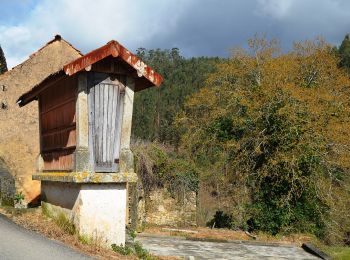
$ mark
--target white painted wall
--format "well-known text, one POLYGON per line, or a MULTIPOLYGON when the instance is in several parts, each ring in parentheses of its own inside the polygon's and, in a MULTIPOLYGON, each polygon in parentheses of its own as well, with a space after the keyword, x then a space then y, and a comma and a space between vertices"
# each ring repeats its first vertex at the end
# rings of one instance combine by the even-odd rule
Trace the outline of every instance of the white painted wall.
POLYGON ((62 212, 68 212, 70 218, 74 223, 80 235, 85 235, 108 247, 112 244, 125 245, 126 206, 127 196, 126 183, 98 184, 79 184, 59 182, 49 182, 42 182, 42 194, 44 201, 58 207, 52 207, 52 210, 58 210, 62 212))
POLYGON ((83 184, 79 196, 79 209, 75 207, 74 212, 79 213, 79 232, 89 236, 100 241, 104 244, 110 245, 114 243, 118 245, 125 245, 126 206, 126 202, 127 198, 126 185, 122 183, 118 184, 83 184))

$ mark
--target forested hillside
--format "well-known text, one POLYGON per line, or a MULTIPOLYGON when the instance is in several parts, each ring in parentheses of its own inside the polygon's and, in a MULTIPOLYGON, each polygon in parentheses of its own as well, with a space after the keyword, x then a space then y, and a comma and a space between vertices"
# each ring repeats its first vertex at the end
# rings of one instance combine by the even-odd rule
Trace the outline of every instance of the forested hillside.
MULTIPOLYGON (((164 76, 165 81, 160 89, 152 89, 136 94, 134 125, 134 136, 146 140, 168 143, 178 146, 176 164, 169 162, 174 162, 174 152, 167 155, 153 144, 151 169, 153 176, 161 176, 164 180, 168 170, 179 179, 185 179, 189 171, 191 183, 197 183, 194 178, 217 200, 216 209, 224 211, 229 222, 228 227, 273 233, 311 233, 329 243, 350 243, 350 178, 349 174, 350 132, 350 81, 347 71, 347 43, 343 43, 339 49, 332 47, 321 39, 296 43, 291 51, 282 54, 277 41, 255 38, 248 41, 249 50, 233 49, 231 59, 205 58, 185 59, 179 55, 179 50, 175 49, 168 51, 140 49, 138 54, 164 76)), ((146 148, 136 150, 136 158, 144 164, 146 148)), ((194 191, 200 190, 191 186, 194 191)))
POLYGON ((175 48, 168 50, 148 50, 141 48, 136 51, 138 56, 163 76, 164 80, 160 88, 152 88, 135 94, 133 137, 147 140, 165 142, 177 145, 179 138, 173 123, 175 115, 183 108, 184 101, 187 96, 197 91, 204 86, 204 82, 207 74, 213 72, 217 63, 223 59, 215 58, 200 57, 187 59, 181 56, 179 49, 175 48))

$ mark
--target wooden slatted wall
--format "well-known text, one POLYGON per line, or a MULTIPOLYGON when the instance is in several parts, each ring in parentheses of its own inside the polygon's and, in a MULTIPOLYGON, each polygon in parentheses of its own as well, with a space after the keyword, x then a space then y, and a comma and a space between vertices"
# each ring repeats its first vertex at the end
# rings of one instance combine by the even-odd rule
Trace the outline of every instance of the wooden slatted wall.
POLYGON ((112 80, 104 74, 100 73, 94 73, 90 79, 89 103, 90 117, 90 127, 91 135, 90 144, 93 150, 91 155, 94 161, 94 165, 95 171, 102 172, 116 172, 119 156, 120 142, 121 120, 123 106, 123 95, 125 80, 125 76, 119 76, 112 80))
POLYGON ((62 80, 51 86, 40 95, 39 102, 40 124, 40 130, 41 152, 44 162, 44 170, 51 171, 61 170, 66 171, 73 170, 74 164, 74 159, 73 152, 75 151, 76 143, 76 128, 75 107, 77 95, 77 81, 76 77, 73 77, 62 80))

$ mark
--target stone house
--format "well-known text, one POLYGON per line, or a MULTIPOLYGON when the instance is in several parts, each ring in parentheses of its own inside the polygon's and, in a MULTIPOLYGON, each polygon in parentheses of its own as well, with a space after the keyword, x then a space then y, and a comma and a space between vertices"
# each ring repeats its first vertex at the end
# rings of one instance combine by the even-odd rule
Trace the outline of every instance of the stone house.
POLYGON ((38 120, 38 115, 37 106, 35 102, 21 109, 16 103, 17 98, 23 93, 27 91, 33 86, 37 84, 59 69, 65 64, 82 56, 82 54, 69 43, 57 35, 54 39, 49 42, 32 55, 25 61, 0 76, 0 170, 0 202, 1 200, 1 194, 13 194, 17 192, 22 192, 25 198, 25 202, 29 203, 36 200, 40 193, 40 182, 31 180, 36 169, 35 162, 39 153, 38 120), (16 191, 13 191, 15 186, 16 191))

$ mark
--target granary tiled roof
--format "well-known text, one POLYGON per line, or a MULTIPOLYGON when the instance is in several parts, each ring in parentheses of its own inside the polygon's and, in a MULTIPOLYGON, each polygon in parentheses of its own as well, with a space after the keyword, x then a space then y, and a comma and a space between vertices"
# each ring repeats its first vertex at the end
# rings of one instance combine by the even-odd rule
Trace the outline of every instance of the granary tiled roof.
POLYGON ((136 70, 139 77, 144 77, 149 81, 155 86, 160 86, 161 82, 163 81, 162 77, 151 68, 147 65, 135 55, 129 51, 123 46, 116 41, 112 40, 105 45, 75 60, 64 66, 64 70, 66 74, 70 76, 105 58, 109 56, 119 57, 136 70))
POLYGON ((17 103, 22 106, 36 99, 38 94, 42 89, 45 86, 51 82, 59 79, 65 76, 71 76, 82 70, 90 70, 92 65, 108 57, 116 58, 129 66, 137 74, 135 82, 135 91, 139 91, 146 88, 154 86, 159 87, 163 80, 163 78, 150 67, 119 43, 116 41, 112 40, 105 45, 86 54, 66 64, 59 70, 53 73, 41 82, 33 87, 31 90, 25 93, 18 99, 17 103))

